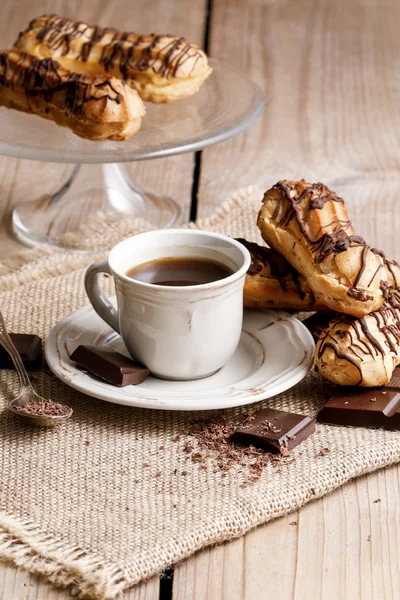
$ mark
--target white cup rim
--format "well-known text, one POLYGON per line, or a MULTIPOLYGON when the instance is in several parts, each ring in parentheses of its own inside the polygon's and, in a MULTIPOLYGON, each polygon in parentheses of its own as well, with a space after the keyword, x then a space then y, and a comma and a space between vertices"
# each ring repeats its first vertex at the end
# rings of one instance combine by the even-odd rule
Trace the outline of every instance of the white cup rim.
POLYGON ((249 252, 245 246, 233 238, 225 235, 205 230, 187 229, 163 229, 161 230, 153 230, 134 235, 122 240, 109 251, 108 258, 108 263, 112 272, 113 276, 128 283, 150 290, 156 290, 169 291, 173 293, 182 293, 182 291, 193 291, 207 289, 216 289, 234 282, 247 273, 251 263, 251 257, 249 252), (117 270, 113 267, 113 256, 117 253, 121 246, 129 240, 133 239, 137 240, 142 237, 154 235, 170 236, 169 235, 186 233, 190 235, 205 235, 213 239, 220 239, 230 244, 241 252, 243 257, 243 265, 230 276, 208 283, 184 286, 170 286, 144 282, 136 280, 117 270))

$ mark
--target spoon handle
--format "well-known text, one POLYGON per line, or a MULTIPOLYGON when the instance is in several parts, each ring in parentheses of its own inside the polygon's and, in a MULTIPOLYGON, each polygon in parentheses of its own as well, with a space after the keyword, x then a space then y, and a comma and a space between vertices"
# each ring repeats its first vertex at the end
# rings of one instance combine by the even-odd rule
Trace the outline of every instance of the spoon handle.
POLYGON ((18 374, 20 382, 21 388, 32 388, 29 378, 20 356, 7 331, 3 316, 0 310, 0 343, 9 354, 12 360, 18 374))

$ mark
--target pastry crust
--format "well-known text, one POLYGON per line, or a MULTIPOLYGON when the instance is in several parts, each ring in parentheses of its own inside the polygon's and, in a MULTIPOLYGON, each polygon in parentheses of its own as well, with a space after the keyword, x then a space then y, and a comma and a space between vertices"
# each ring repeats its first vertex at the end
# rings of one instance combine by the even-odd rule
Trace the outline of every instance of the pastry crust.
POLYGON ((305 278, 310 287, 318 298, 333 310, 356 316, 363 316, 382 307, 383 303, 393 295, 393 285, 397 286, 400 281, 398 264, 393 261, 388 261, 382 252, 370 248, 361 237, 356 236, 348 216, 343 200, 321 183, 313 184, 307 183, 303 180, 297 182, 285 180, 279 182, 265 194, 258 218, 258 225, 266 242, 285 257, 305 278), (389 263, 393 267, 391 271, 388 267, 389 263))
POLYGON ((141 119, 145 112, 144 105, 137 93, 120 80, 104 74, 97 76, 80 75, 69 72, 51 59, 39 60, 19 50, 0 51, 0 105, 36 115, 52 120, 63 127, 67 127, 81 137, 93 140, 124 140, 136 133, 141 126, 141 119))
POLYGON ((295 310, 327 310, 326 306, 315 298, 304 277, 297 272, 286 260, 283 256, 273 250, 241 238, 236 239, 249 250, 251 257, 251 264, 246 276, 244 291, 244 307, 249 308, 295 310))
POLYGON ((103 70, 115 77, 122 78, 139 93, 143 100, 159 103, 171 102, 195 93, 211 72, 206 55, 198 46, 181 37, 155 34, 142 35, 95 26, 54 15, 45 15, 31 21, 27 29, 20 33, 14 46, 39 58, 51 57, 70 71, 87 74, 98 74, 103 70))
POLYGON ((359 319, 343 316, 337 317, 320 336, 316 347, 315 364, 318 371, 327 379, 339 385, 372 387, 385 385, 391 379, 394 368, 400 363, 400 309, 386 305, 379 310, 359 319))

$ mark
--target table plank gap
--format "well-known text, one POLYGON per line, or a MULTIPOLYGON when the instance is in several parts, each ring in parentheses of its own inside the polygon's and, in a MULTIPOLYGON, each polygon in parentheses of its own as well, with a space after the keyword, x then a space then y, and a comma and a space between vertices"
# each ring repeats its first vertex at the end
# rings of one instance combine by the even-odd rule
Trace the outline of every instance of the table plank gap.
MULTIPOLYGON (((0 24, 0 38, 4 48, 11 45, 17 35, 31 19, 41 14, 57 13, 65 16, 103 25, 111 25, 125 29, 143 32, 178 33, 201 45, 203 41, 206 9, 206 0, 193 0, 188 11, 186 0, 176 0, 167 3, 160 0, 137 0, 133 7, 127 0, 102 2, 98 0, 87 2, 60 0, 33 0, 29 2, 25 0, 6 0, 2 5, 2 18, 0 24)), ((34 200, 53 189, 56 181, 50 174, 61 167, 51 163, 41 163, 0 157, 0 173, 6 171, 5 184, 10 192, 9 200, 4 201, 5 195, 2 186, 0 190, 2 204, 0 218, 0 259, 14 252, 22 251, 27 248, 13 238, 10 228, 10 210, 18 203, 34 200), (48 171, 47 176, 30 179, 31 186, 28 190, 26 184, 34 168, 39 165, 48 171), (13 178, 13 172, 18 162, 18 177, 13 178)), ((189 220, 193 178, 194 156, 191 152, 180 156, 128 164, 129 175, 143 188, 173 198, 181 205, 184 221, 189 220)))
MULTIPOLYGON (((195 221, 197 217, 198 207, 198 194, 201 170, 201 161, 202 151, 198 151, 194 153, 193 181, 192 185, 190 211, 189 217, 190 221, 195 221)), ((203 48, 207 54, 209 50, 210 35, 212 19, 212 10, 213 0, 207 0, 205 16, 203 39, 202 49, 203 48)))
MULTIPOLYGON (((188 11, 186 0, 176 0, 166 3, 161 0, 136 0, 134 7, 126 1, 111 0, 104 2, 96 0, 86 4, 77 0, 6 0, 2 6, 2 18, 0 24, 0 37, 3 47, 11 45, 17 34, 33 17, 47 13, 55 13, 90 22, 144 32, 179 33, 201 45, 203 37, 206 0, 193 0, 188 11)), ((30 201, 43 193, 54 192, 60 179, 66 175, 66 167, 62 165, 19 160, 14 158, 0 157, 0 195, 1 201, 0 224, 0 260, 27 248, 14 239, 9 229, 10 210, 16 203, 30 201), (44 180, 46 190, 37 184, 44 180)), ((171 196, 179 202, 182 207, 185 221, 189 218, 194 160, 192 153, 180 156, 128 165, 130 172, 144 188, 171 196)), ((65 600, 72 597, 68 592, 57 590, 40 578, 8 564, 0 563, 0 600, 65 600)), ((159 576, 124 593, 126 600, 159 600, 159 576)))
MULTIPOLYGON (((339 0, 334 3, 324 0, 274 1, 244 0, 228 3, 223 0, 214 0, 210 44, 210 55, 234 65, 256 81, 264 91, 267 103, 263 115, 248 131, 217 146, 203 150, 198 199, 198 213, 201 218, 209 216, 222 201, 238 188, 258 184, 266 189, 282 178, 298 179, 304 177, 310 181, 323 181, 335 190, 345 183, 364 181, 364 190, 368 191, 368 184, 383 178, 400 181, 400 149, 397 110, 400 92, 394 80, 400 43, 397 33, 397 25, 400 19, 400 3, 384 0, 379 5, 373 0, 361 2, 339 0)), ((381 194, 381 206, 386 200, 381 194)))

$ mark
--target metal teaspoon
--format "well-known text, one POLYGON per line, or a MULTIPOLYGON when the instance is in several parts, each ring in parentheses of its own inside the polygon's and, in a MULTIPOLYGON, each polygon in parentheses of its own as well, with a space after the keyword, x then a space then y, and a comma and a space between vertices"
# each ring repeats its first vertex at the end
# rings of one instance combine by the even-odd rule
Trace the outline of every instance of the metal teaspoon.
POLYGON ((70 418, 73 412, 71 407, 66 415, 36 415, 16 409, 16 407, 22 408, 32 403, 52 402, 42 397, 36 393, 32 386, 22 360, 7 331, 2 313, 0 312, 0 343, 9 354, 12 360, 19 377, 20 385, 20 391, 17 397, 10 401, 7 407, 9 411, 22 420, 32 425, 43 427, 55 426, 64 422, 70 418))

